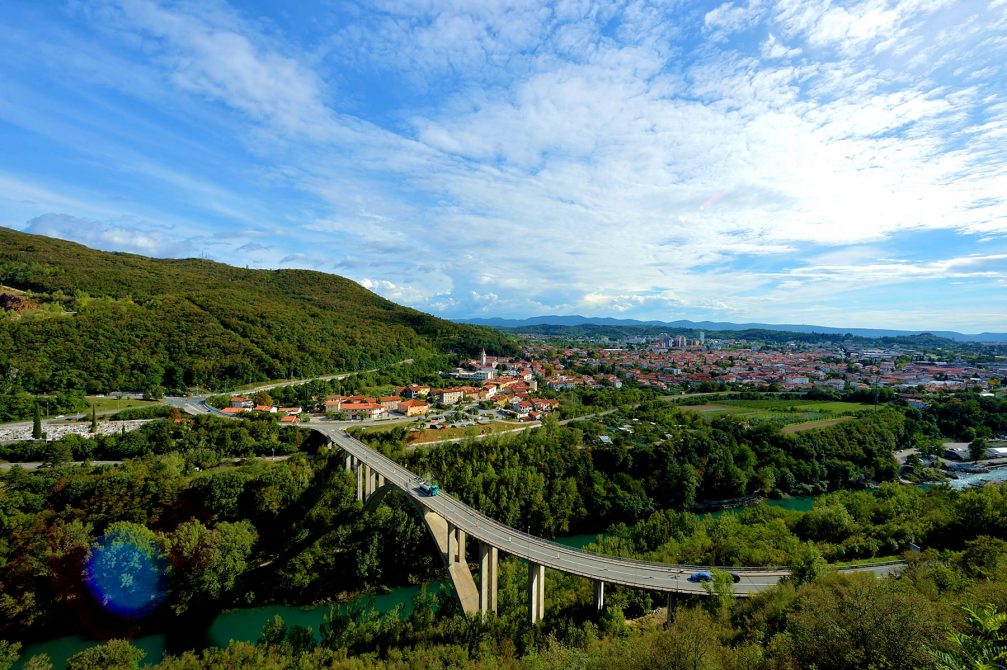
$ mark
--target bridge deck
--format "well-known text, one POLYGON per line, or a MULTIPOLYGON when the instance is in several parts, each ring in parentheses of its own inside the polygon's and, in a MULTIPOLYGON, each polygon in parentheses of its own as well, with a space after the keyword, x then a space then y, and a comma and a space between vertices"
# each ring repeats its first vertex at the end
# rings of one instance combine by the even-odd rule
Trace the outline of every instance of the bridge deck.
MULTIPOLYGON (((515 530, 476 511, 445 492, 429 498, 418 489, 418 477, 407 469, 336 428, 315 425, 310 427, 329 437, 333 443, 385 477, 386 481, 400 488, 418 504, 438 514, 473 538, 496 547, 501 551, 559 571, 597 580, 631 587, 671 592, 706 594, 702 584, 688 581, 689 575, 700 570, 709 570, 710 566, 699 566, 659 563, 617 558, 571 548, 515 530)), ((775 586, 789 571, 784 568, 730 568, 742 578, 735 586, 735 594, 743 597, 775 586)), ((848 570, 886 574, 902 566, 901 562, 856 567, 848 570)))

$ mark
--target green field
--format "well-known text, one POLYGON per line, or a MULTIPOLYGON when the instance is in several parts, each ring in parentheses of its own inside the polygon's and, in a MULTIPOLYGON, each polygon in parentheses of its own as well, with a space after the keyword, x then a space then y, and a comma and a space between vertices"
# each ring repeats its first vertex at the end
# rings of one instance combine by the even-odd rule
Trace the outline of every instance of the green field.
POLYGON ((161 404, 157 401, 153 401, 137 400, 126 398, 119 400, 113 396, 100 397, 94 396, 86 396, 85 399, 88 405, 88 410, 93 403, 97 412, 112 411, 136 407, 147 407, 161 404))
POLYGON ((697 412, 710 419, 724 415, 730 415, 752 423, 768 423, 779 426, 791 426, 791 433, 797 425, 807 424, 808 429, 817 427, 821 422, 832 421, 875 409, 873 405, 858 403, 848 403, 836 401, 767 399, 735 400, 727 400, 711 399, 710 404, 696 405, 682 405, 681 410, 697 412))

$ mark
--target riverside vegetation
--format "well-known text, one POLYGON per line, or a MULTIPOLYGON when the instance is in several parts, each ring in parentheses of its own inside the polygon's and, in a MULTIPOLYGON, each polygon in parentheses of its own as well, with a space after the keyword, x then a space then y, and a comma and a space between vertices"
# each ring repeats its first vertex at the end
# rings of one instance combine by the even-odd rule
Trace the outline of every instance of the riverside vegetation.
MULTIPOLYGON (((591 584, 550 571, 547 620, 536 628, 525 623, 523 566, 513 559, 501 564, 501 615, 484 621, 461 616, 450 594, 425 594, 408 617, 377 614, 364 606, 334 613, 316 632, 272 622, 258 642, 183 654, 157 664, 163 668, 415 668, 442 667, 788 668, 941 667, 937 653, 961 654, 965 644, 1003 651, 1000 612, 1007 611, 1007 488, 991 487, 958 493, 942 487, 925 490, 885 483, 875 491, 841 490, 867 480, 893 476, 892 450, 926 423, 896 410, 875 412, 827 429, 784 437, 771 427, 746 428, 727 418, 708 423, 656 402, 616 415, 463 445, 444 445, 406 458, 411 467, 429 469, 466 502, 506 523, 526 522, 543 535, 613 526, 593 549, 623 556, 699 563, 792 565, 797 579, 757 598, 736 602, 722 581, 713 599, 680 601, 669 629, 647 616, 664 598, 646 592, 611 587, 601 616, 590 613, 591 584), (761 506, 712 519, 687 512, 694 500, 763 488, 800 492, 829 490, 808 513, 761 506), (826 561, 901 554, 910 541, 922 546, 899 580, 827 574, 826 561), (596 439, 612 434, 612 445, 596 439)), ((230 422, 202 416, 189 422, 156 422, 130 437, 75 438, 77 453, 133 455, 122 467, 67 466, 56 454, 51 468, 30 474, 16 468, 4 477, 0 503, 0 639, 17 640, 76 631, 118 638, 144 630, 185 628, 225 607, 275 600, 287 602, 339 598, 341 594, 440 576, 440 563, 415 512, 399 495, 366 517, 354 499, 354 481, 306 430, 281 430, 270 420, 230 422), (102 545, 118 542, 142 548, 165 572, 157 608, 143 619, 108 613, 81 577, 81 567, 102 545), (280 446, 294 455, 283 463, 220 463, 223 457, 268 453, 280 446)), ((72 668, 137 667, 140 652, 122 642, 86 650, 71 663, 72 668)), ((377 433, 378 447, 395 454, 401 447, 392 437, 377 433)))

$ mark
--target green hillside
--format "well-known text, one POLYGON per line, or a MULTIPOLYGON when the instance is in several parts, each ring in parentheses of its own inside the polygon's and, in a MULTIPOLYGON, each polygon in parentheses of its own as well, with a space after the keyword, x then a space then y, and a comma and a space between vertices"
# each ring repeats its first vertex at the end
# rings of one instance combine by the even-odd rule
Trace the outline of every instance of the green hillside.
POLYGON ((506 351, 514 345, 503 334, 487 328, 459 325, 395 304, 342 277, 304 270, 246 270, 200 259, 153 259, 131 254, 100 252, 77 244, 0 228, 0 306, 0 395, 23 391, 36 393, 78 389, 99 393, 119 389, 164 389, 172 392, 196 385, 219 388, 252 381, 317 375, 342 370, 358 370, 434 352, 506 351))

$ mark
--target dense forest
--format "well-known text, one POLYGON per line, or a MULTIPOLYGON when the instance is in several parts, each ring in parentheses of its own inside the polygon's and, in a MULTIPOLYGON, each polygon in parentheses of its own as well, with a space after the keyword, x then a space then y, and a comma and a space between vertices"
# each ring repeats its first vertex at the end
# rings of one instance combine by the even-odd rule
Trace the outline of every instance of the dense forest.
MULTIPOLYGON (((306 598, 329 598, 385 583, 414 581, 436 575, 437 556, 420 521, 403 499, 389 498, 389 504, 365 518, 354 496, 354 479, 343 469, 343 459, 300 452, 281 462, 254 461, 214 463, 207 451, 229 439, 244 446, 228 453, 269 453, 277 444, 276 432, 251 424, 243 431, 233 422, 212 420, 190 426, 161 422, 159 428, 133 434, 147 443, 142 455, 119 466, 76 466, 58 462, 32 473, 16 467, 3 475, 0 491, 0 640, 77 632, 101 636, 169 625, 185 627, 187 619, 202 621, 224 607, 265 601, 304 602, 306 598), (105 570, 112 575, 134 575, 139 553, 159 577, 157 588, 144 594, 142 579, 119 586, 151 607, 140 614, 109 612, 82 571, 106 546, 115 549, 105 570), (162 453, 168 440, 175 451, 162 453), (394 545, 402 550, 381 551, 394 545)), ((280 445, 307 444, 298 430, 284 430, 280 445)), ((85 440, 97 452, 99 440, 85 440)))
MULTIPOLYGON (((462 616, 450 592, 420 596, 411 614, 379 614, 364 605, 335 611, 314 630, 270 622, 256 643, 187 653, 182 632, 177 656, 156 666, 174 670, 212 668, 697 668, 743 670, 956 667, 939 661, 979 649, 1003 654, 1007 598, 1007 486, 957 492, 939 486, 926 490, 886 483, 874 491, 838 491, 820 497, 808 513, 760 505, 714 518, 682 511, 682 501, 662 501, 635 517, 634 527, 616 524, 592 549, 625 556, 701 563, 790 565, 796 572, 790 583, 746 601, 733 599, 729 583, 716 582, 710 598, 676 600, 671 624, 665 627, 662 594, 612 587, 603 613, 592 612, 590 582, 549 571, 546 622, 528 625, 524 599, 527 571, 517 559, 503 559, 500 568, 500 616, 483 619, 462 616), (825 561, 861 556, 901 556, 908 541, 921 545, 898 580, 829 573, 825 561)), ((315 445, 297 429, 278 433, 271 422, 227 422, 209 417, 181 423, 159 422, 136 434, 148 448, 121 467, 70 466, 58 463, 32 474, 16 468, 4 476, 0 490, 0 640, 0 669, 14 655, 12 641, 77 631, 101 637, 122 637, 156 629, 195 630, 222 608, 274 600, 289 602, 337 598, 344 593, 442 576, 440 562, 418 516, 400 496, 391 496, 371 514, 354 501, 354 482, 337 459, 320 450, 309 460, 299 450, 287 461, 205 464, 203 450, 263 454, 281 440, 311 452, 315 445), (141 596, 141 605, 126 612, 109 609, 92 576, 134 574, 137 565, 149 566, 156 580, 126 582, 128 593, 141 596), (232 451, 218 447, 227 442, 244 445, 232 451)), ((595 448, 576 448, 593 433, 582 428, 554 426, 527 433, 526 439, 495 443, 496 459, 450 478, 450 472, 437 470, 453 494, 502 518, 512 511, 493 504, 494 496, 516 490, 517 507, 541 530, 558 531, 578 518, 579 469, 601 474, 597 492, 623 515, 637 514, 638 505, 619 505, 618 498, 651 492, 647 468, 630 464, 640 446, 630 432, 601 460, 595 448), (594 461, 621 462, 624 479, 594 461), (533 474, 521 479, 518 462, 533 474)), ((837 457, 840 448, 855 468, 878 467, 869 444, 854 445, 867 434, 847 423, 847 432, 806 441, 800 448, 817 458, 837 457)), ((84 651, 70 662, 71 669, 138 668, 142 652, 121 641, 84 651)), ((415 464, 453 464, 457 446, 436 448, 412 458, 415 464)), ((892 439, 906 427, 884 412, 873 419, 891 423, 892 439)), ((628 421, 642 430, 661 429, 657 421, 628 421)), ((468 460, 475 464, 492 455, 479 451, 468 460)), ((744 457, 735 466, 749 473, 744 457)), ((724 426, 716 439, 729 439, 724 426)))
POLYGON ((395 304, 342 277, 303 270, 246 270, 199 259, 152 259, 130 254, 100 252, 77 244, 0 228, 0 292, 14 297, 19 309, 0 309, 0 406, 19 393, 52 393, 82 390, 101 393, 117 390, 143 390, 150 393, 179 392, 192 387, 224 388, 259 380, 314 376, 342 370, 362 370, 434 352, 476 353, 482 348, 501 354, 514 353, 513 341, 496 330, 456 324, 395 304))
MULTIPOLYGON (((697 502, 736 498, 750 494, 779 495, 808 495, 892 480, 898 473, 893 451, 912 443, 914 424, 896 408, 886 408, 831 427, 788 435, 769 425, 749 427, 728 417, 709 422, 661 402, 652 402, 601 417, 560 425, 550 419, 541 429, 411 452, 402 457, 413 472, 432 474, 448 489, 481 511, 505 523, 530 527, 532 532, 548 536, 604 527, 611 523, 639 521, 658 509, 690 510, 697 502)), ((364 439, 391 454, 402 453, 404 430, 366 435, 364 439)))

